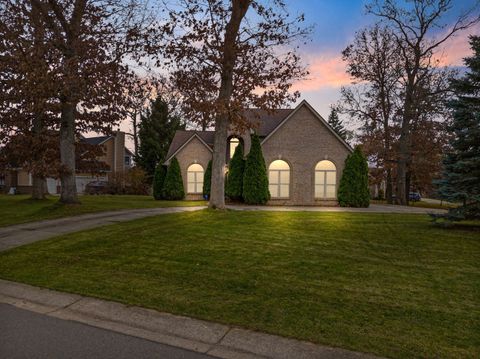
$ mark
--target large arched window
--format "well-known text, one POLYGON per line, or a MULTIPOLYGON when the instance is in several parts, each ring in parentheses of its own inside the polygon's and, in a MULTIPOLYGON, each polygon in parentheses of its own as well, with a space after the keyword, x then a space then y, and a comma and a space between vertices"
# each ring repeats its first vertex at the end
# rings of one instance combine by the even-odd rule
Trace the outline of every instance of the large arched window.
POLYGON ((324 199, 331 199, 336 198, 336 167, 334 163, 327 160, 323 160, 318 163, 315 168, 315 198, 324 199))
POLYGON ((275 160, 270 164, 269 169, 269 188, 270 194, 272 198, 289 198, 290 178, 290 168, 287 162, 280 160, 275 160))
POLYGON ((235 152, 236 149, 240 143, 240 139, 236 137, 233 137, 229 139, 229 143, 228 150, 229 148, 228 158, 229 160, 234 157, 233 156, 235 152))
POLYGON ((188 167, 187 172, 187 192, 191 194, 197 194, 203 192, 203 188, 204 170, 202 166, 198 164, 193 164, 188 167))

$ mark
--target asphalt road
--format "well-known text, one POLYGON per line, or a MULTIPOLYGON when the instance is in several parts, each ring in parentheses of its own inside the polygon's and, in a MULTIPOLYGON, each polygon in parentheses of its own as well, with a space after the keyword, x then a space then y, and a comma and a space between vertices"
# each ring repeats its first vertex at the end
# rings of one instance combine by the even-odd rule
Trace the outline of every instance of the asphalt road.
POLYGON ((39 358, 58 359, 110 358, 119 359, 163 358, 168 359, 205 359, 214 357, 172 347, 142 339, 121 334, 75 322, 63 320, 20 309, 6 304, 0 304, 0 358, 19 359, 35 359, 39 358))

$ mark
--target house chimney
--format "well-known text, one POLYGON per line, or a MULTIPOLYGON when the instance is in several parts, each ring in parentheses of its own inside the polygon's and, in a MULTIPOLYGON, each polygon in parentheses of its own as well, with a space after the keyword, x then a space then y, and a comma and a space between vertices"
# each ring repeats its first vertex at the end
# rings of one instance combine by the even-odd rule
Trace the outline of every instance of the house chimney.
POLYGON ((114 171, 117 172, 123 172, 125 169, 125 133, 122 131, 116 131, 115 135, 114 136, 114 171))

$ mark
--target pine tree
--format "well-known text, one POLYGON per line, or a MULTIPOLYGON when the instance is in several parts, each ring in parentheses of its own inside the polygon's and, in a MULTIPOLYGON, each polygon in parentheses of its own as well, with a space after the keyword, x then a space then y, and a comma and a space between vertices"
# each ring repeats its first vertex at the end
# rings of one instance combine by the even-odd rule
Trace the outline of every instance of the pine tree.
POLYGON ((210 197, 211 185, 212 164, 212 160, 211 159, 208 163, 207 168, 204 174, 203 189, 203 194, 204 198, 208 198, 210 197))
POLYGON ((368 207, 370 202, 370 196, 368 182, 368 166, 367 161, 359 146, 357 146, 352 154, 349 155, 345 161, 345 165, 339 187, 338 194, 338 201, 341 207, 368 207))
POLYGON ((480 218, 480 36, 470 36, 470 43, 474 52, 473 56, 466 58, 465 63, 469 70, 462 78, 450 81, 455 94, 455 99, 448 104, 453 111, 453 120, 448 129, 453 135, 450 141, 450 152, 446 154, 443 162, 444 166, 443 178, 439 182, 439 193, 442 198, 452 202, 462 202, 463 206, 450 210, 446 218, 452 220, 458 220, 476 218, 480 218))
POLYGON ((243 147, 240 143, 236 148, 233 156, 230 162, 229 167, 228 177, 227 177, 225 193, 231 200, 238 201, 243 199, 243 181, 245 165, 245 161, 243 157, 243 147))
POLYGON ((171 161, 168 167, 163 186, 162 193, 162 197, 167 200, 179 200, 184 199, 185 195, 182 177, 180 167, 178 160, 174 157, 171 161))
POLYGON ((153 186, 153 195, 155 200, 159 200, 162 199, 162 191, 165 178, 166 174, 166 170, 165 166, 160 163, 160 164, 157 165, 154 175, 153 186))
POLYGON ((166 158, 167 152, 176 130, 185 128, 178 117, 172 114, 168 104, 159 95, 151 104, 151 106, 146 115, 141 117, 138 134, 140 142, 137 156, 135 160, 138 165, 145 170, 148 176, 153 176, 158 163, 163 163, 166 158))
POLYGON ((351 136, 350 132, 346 130, 343 124, 343 121, 339 119, 337 107, 331 106, 331 111, 328 118, 328 122, 329 124, 333 129, 343 140, 347 140, 351 136))
POLYGON ((270 195, 268 185, 268 179, 265 161, 263 156, 259 137, 255 134, 252 134, 251 139, 252 141, 250 151, 246 158, 243 182, 243 199, 248 204, 265 204, 270 199, 270 195))

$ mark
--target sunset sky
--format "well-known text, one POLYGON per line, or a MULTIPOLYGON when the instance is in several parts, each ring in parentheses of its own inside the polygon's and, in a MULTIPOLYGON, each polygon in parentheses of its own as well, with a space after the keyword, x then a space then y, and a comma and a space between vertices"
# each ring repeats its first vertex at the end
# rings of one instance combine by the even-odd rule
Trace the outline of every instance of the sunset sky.
MULTIPOLYGON (((310 70, 309 79, 296 84, 296 88, 301 91, 302 97, 311 103, 324 118, 328 116, 330 104, 338 101, 341 86, 346 86, 350 84, 350 78, 345 72, 345 65, 341 58, 341 51, 352 42, 356 31, 375 23, 378 19, 365 13, 365 5, 371 1, 355 0, 303 0, 299 1, 289 0, 289 7, 294 11, 305 12, 307 22, 315 25, 312 42, 303 48, 301 53, 310 70)), ((468 34, 480 34, 480 25, 462 32, 445 44, 441 53, 442 59, 441 63, 446 65, 459 66, 463 65, 462 58, 470 54, 468 39, 468 34)), ((458 15, 475 4, 475 0, 456 0, 451 11, 444 19, 446 24, 452 24, 458 15)), ((438 34, 446 30, 439 29, 438 34)))
MULTIPOLYGON (((345 72, 345 65, 341 58, 341 51, 352 42, 356 31, 375 23, 378 19, 365 13, 365 6, 371 0, 286 0, 289 11, 293 14, 304 13, 307 25, 314 25, 311 42, 302 46, 300 52, 304 61, 310 72, 309 78, 295 84, 294 88, 301 92, 300 100, 305 99, 326 119, 329 113, 329 106, 337 102, 340 98, 340 88, 350 84, 350 78, 345 72)), ((453 66, 462 66, 462 59, 470 54, 468 35, 473 34, 480 34, 480 26, 476 26, 458 34, 447 42, 440 53, 442 64, 453 66)), ((453 0, 454 5, 451 11, 443 18, 446 28, 437 30, 438 35, 446 31, 459 14, 470 8, 475 4, 476 0, 453 0)), ((120 129, 130 132, 129 123, 123 123, 120 129)), ((130 140, 127 146, 131 147, 130 140)))

